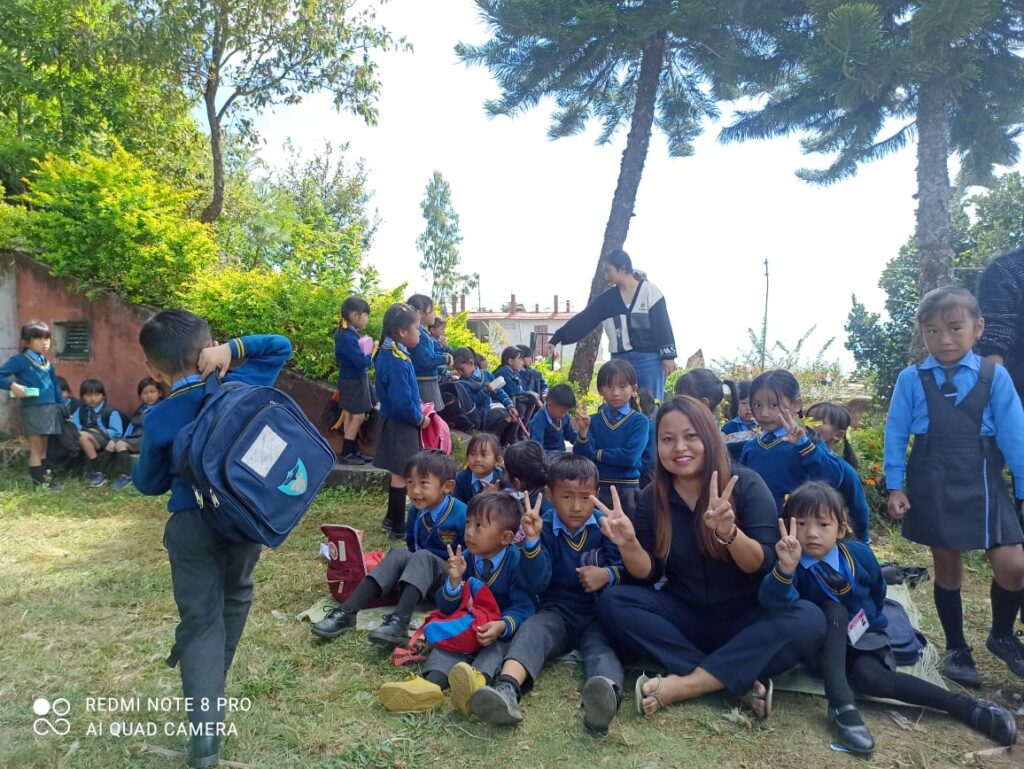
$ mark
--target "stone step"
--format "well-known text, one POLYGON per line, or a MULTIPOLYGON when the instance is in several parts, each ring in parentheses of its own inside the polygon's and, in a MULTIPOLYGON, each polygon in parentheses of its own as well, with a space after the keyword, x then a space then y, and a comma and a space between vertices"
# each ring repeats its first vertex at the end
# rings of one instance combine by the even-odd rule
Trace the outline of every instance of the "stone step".
POLYGON ((324 483, 324 487, 346 487, 360 490, 375 491, 386 491, 390 476, 388 472, 375 467, 371 464, 359 465, 349 465, 335 464, 324 483))

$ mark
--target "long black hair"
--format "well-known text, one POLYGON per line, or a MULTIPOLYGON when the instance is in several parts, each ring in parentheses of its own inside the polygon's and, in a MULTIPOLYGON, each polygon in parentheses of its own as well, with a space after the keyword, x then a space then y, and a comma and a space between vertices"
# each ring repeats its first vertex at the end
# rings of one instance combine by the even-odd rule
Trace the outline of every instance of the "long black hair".
POLYGON ((851 423, 851 417, 849 412, 843 405, 832 402, 822 402, 811 405, 807 410, 807 415, 813 419, 821 421, 830 425, 836 430, 844 432, 842 458, 854 468, 858 468, 858 458, 852 446, 847 432, 851 423))
POLYGON ((404 303, 397 303, 388 307, 384 314, 382 325, 382 336, 377 354, 383 346, 384 340, 390 337, 394 340, 400 330, 408 327, 417 322, 417 311, 409 305, 404 303))
POLYGON ((732 380, 721 380, 712 370, 705 368, 698 368, 685 373, 676 380, 675 387, 675 395, 687 395, 705 401, 714 415, 723 398, 726 387, 730 394, 730 404, 738 404, 739 399, 736 386, 732 380))

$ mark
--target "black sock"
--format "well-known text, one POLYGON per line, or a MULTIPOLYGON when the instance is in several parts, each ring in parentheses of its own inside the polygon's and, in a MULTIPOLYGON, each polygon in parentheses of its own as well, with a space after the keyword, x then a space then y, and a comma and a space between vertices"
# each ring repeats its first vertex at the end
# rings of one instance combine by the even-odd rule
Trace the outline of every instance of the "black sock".
POLYGON ((407 623, 410 621, 413 612, 424 596, 419 589, 409 584, 402 584, 399 599, 394 614, 407 623))
POLYGON ((89 475, 95 474, 98 470, 98 463, 99 457, 94 458, 86 460, 86 470, 89 475))
POLYGON ((358 447, 355 440, 346 439, 343 440, 343 446, 341 454, 343 456, 349 456, 357 453, 358 447))
POLYGON ((499 674, 495 679, 495 684, 502 683, 506 683, 510 685, 514 691, 517 702, 521 699, 521 687, 518 681, 513 677, 503 674, 499 674))
POLYGON ((381 596, 381 588, 375 580, 367 577, 359 584, 353 592, 341 605, 341 607, 353 612, 357 612, 367 605, 371 601, 381 596))
MULTIPOLYGON (((846 669, 848 612, 844 604, 829 601, 824 608, 826 620, 826 635, 824 643, 819 654, 819 663, 825 683, 825 689, 830 709, 834 710, 854 704, 854 697, 847 678, 846 669)), ((844 725, 861 725, 863 722, 857 710, 849 710, 837 715, 838 722, 844 725)))
POLYGON ((1021 601, 1024 596, 1024 591, 1010 591, 1003 588, 993 578, 990 589, 990 594, 992 606, 992 635, 996 637, 1005 637, 1013 634, 1013 625, 1021 605, 1021 601))
POLYGON ((403 487, 389 487, 387 515, 392 524, 392 532, 401 533, 405 531, 406 523, 406 489, 403 487))
POLYGON ((115 461, 115 468, 118 475, 130 476, 131 466, 131 459, 128 450, 116 452, 115 461))
MULTIPOLYGON (((878 658, 868 654, 859 654, 852 664, 851 677, 854 686, 858 692, 866 695, 893 700, 946 712, 968 725, 972 725, 971 718, 976 706, 970 699, 952 693, 925 680, 909 675, 888 670, 878 658)), ((981 729, 986 724, 980 724, 981 729)))
POLYGON ((945 636, 947 649, 966 649, 967 645, 963 631, 963 616, 960 589, 948 590, 940 587, 936 584, 934 588, 934 601, 945 636))
POLYGON ((41 485, 45 483, 45 468, 40 464, 39 466, 29 466, 29 474, 34 484, 41 485))
POLYGON ((448 676, 436 670, 430 670, 422 674, 423 678, 437 685, 443 690, 445 690, 449 688, 448 676))

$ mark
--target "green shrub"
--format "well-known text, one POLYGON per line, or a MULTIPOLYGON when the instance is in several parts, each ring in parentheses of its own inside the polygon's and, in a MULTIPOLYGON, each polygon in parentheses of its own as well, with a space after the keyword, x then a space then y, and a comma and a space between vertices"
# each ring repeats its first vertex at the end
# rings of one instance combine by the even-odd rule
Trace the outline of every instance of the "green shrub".
POLYGON ((453 350, 460 347, 469 347, 486 358, 492 371, 500 365, 500 359, 488 344, 480 339, 468 326, 467 320, 468 314, 464 312, 456 315, 448 316, 445 335, 449 345, 453 350))

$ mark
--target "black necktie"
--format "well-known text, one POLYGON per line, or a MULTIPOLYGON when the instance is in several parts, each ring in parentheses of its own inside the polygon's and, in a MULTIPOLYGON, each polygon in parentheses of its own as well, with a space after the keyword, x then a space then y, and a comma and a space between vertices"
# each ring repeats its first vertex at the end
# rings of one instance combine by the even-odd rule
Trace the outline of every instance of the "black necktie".
POLYGON ((830 590, 837 595, 844 593, 849 589, 849 582, 845 576, 823 561, 820 561, 816 566, 819 574, 830 590))
POLYGON ((959 364, 955 366, 943 367, 945 377, 945 381, 940 388, 940 392, 946 397, 955 401, 957 394, 957 388, 952 378, 959 368, 959 364))
POLYGON ((493 564, 491 560, 486 558, 482 558, 481 580, 485 582, 489 580, 493 572, 493 564))

